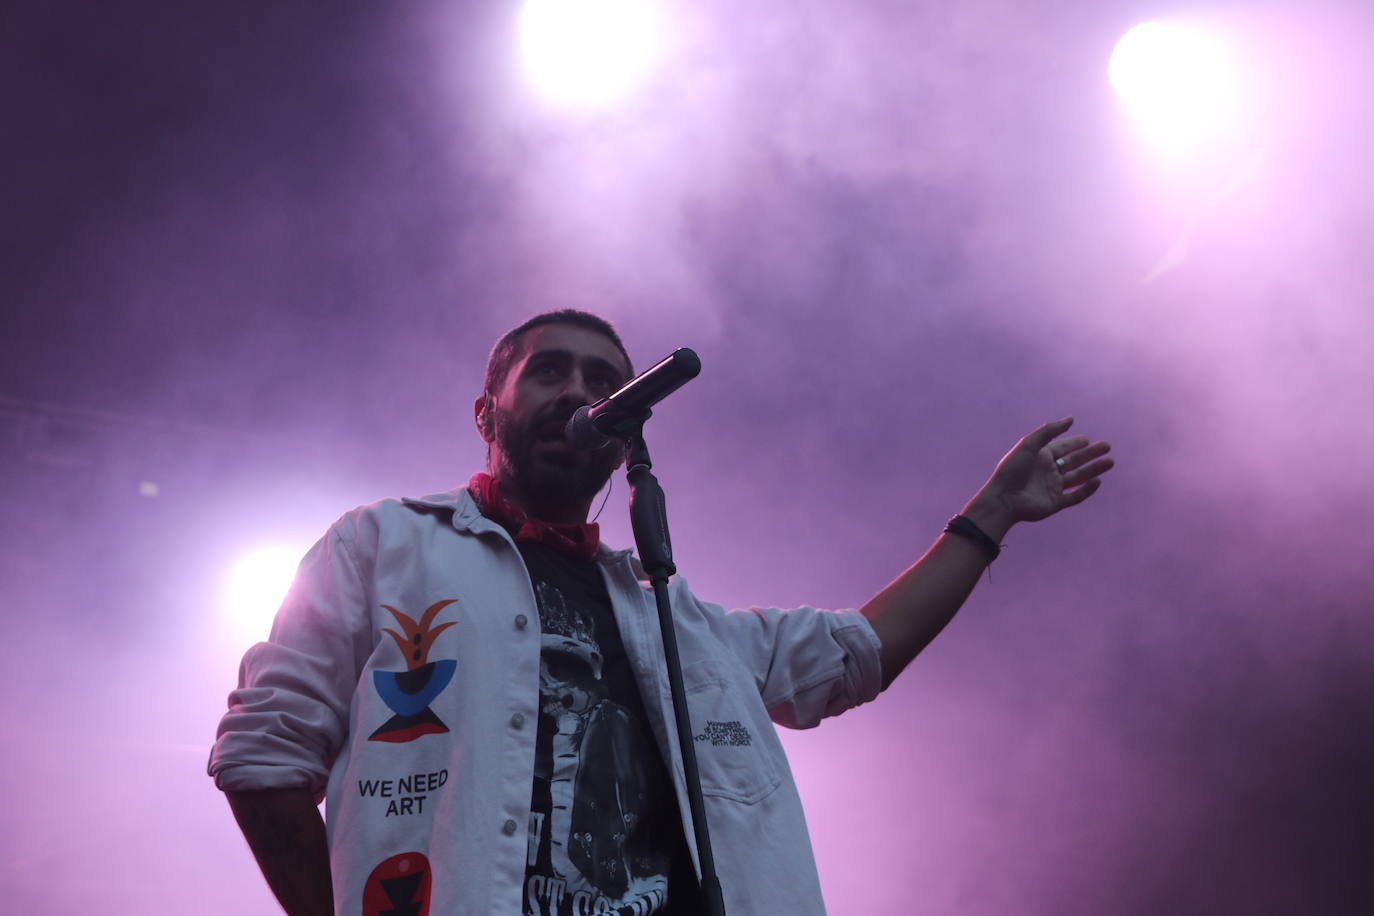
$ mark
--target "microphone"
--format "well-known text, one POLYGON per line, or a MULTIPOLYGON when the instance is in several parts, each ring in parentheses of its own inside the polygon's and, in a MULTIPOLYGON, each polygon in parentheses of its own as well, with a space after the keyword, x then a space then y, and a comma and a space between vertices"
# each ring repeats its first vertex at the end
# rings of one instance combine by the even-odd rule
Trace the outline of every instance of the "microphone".
POLYGON ((628 438, 651 414, 650 408, 699 374, 701 367, 700 358, 690 348, 679 348, 657 364, 631 380, 614 393, 596 403, 578 408, 565 427, 565 439, 575 447, 583 449, 598 449, 608 444, 611 437, 628 438))

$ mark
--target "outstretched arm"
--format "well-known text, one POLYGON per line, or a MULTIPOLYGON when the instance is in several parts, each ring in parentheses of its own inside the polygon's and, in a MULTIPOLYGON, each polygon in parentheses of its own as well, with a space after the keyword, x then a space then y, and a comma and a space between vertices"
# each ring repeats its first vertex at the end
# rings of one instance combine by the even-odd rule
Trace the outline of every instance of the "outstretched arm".
MULTIPOLYGON (((1107 442, 1091 442, 1085 435, 1058 439, 1072 426, 1072 417, 1047 424, 1024 437, 1000 461, 990 478, 960 512, 993 540, 1000 543, 1010 528, 1018 522, 1040 520, 1084 501, 1100 487, 1100 476, 1113 466, 1107 442)), ((944 533, 913 566, 869 600, 861 609, 880 639, 884 690, 924 647, 930 643, 956 614, 989 562, 989 557, 976 543, 962 536, 944 533)))

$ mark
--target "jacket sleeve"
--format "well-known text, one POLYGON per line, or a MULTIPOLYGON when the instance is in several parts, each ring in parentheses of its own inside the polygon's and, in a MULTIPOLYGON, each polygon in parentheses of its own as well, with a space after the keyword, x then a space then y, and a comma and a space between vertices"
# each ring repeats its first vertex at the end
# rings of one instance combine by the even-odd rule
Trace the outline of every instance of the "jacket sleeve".
POLYGON ((811 728, 824 718, 838 714, 876 697, 881 690, 880 643, 870 624, 857 610, 829 611, 806 606, 788 610, 765 608, 732 611, 692 598, 712 622, 713 629, 754 677, 754 682, 773 722, 791 728, 811 728))
POLYGON ((331 765, 346 737, 351 701, 371 636, 366 591, 354 557, 342 535, 347 522, 341 519, 304 557, 287 597, 277 615, 268 641, 252 646, 241 661, 238 687, 229 694, 228 709, 220 724, 207 769, 219 789, 227 791, 307 787, 321 798, 331 765))

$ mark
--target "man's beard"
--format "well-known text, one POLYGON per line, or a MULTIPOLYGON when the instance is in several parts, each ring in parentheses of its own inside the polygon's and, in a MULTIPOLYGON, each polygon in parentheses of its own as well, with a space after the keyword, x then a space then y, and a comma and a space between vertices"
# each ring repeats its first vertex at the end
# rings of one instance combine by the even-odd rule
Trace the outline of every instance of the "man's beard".
POLYGON ((493 470, 498 480, 509 483, 530 505, 523 507, 536 517, 539 510, 555 507, 571 507, 590 502, 606 483, 618 465, 622 451, 615 443, 594 451, 559 451, 546 449, 535 455, 540 431, 554 425, 562 430, 576 408, 555 405, 522 425, 500 408, 494 409, 495 449, 493 470))

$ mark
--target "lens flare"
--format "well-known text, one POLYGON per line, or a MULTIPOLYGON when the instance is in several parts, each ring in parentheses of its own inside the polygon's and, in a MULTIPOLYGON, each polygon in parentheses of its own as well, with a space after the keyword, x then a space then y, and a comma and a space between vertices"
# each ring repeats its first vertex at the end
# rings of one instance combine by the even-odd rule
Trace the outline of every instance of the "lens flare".
POLYGON ((1183 157, 1194 154, 1233 135, 1244 117, 1239 62, 1230 42, 1214 30, 1198 25, 1153 21, 1134 26, 1116 45, 1108 64, 1108 80, 1148 143, 1164 154, 1183 157))
POLYGON ((645 81, 661 51, 663 35, 660 4, 655 0, 527 0, 522 11, 520 26, 525 68, 538 91, 555 103, 580 108, 602 107, 623 99, 645 81))
POLYGON ((231 570, 225 585, 224 602, 229 621, 237 632, 254 639, 264 639, 269 633, 273 617, 287 594, 303 550, 285 545, 275 544, 261 547, 243 556, 231 570))

